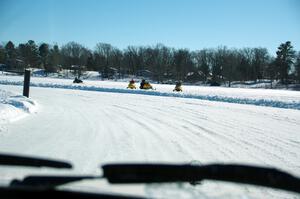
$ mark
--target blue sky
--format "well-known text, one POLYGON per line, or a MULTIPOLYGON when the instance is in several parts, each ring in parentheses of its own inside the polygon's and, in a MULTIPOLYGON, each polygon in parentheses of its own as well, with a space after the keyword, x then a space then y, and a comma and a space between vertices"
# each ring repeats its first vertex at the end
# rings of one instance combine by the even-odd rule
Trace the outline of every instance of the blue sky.
POLYGON ((0 0, 0 42, 11 40, 16 43, 25 42, 31 39, 38 43, 45 42, 52 44, 56 43, 61 45, 71 41, 75 41, 93 49, 96 43, 101 42, 109 43, 122 49, 130 45, 154 45, 159 42, 168 46, 178 48, 188 48, 192 50, 215 47, 222 45, 239 48, 246 47, 267 47, 273 55, 280 43, 290 40, 296 50, 300 50, 300 0, 294 0, 186 0, 0 0))

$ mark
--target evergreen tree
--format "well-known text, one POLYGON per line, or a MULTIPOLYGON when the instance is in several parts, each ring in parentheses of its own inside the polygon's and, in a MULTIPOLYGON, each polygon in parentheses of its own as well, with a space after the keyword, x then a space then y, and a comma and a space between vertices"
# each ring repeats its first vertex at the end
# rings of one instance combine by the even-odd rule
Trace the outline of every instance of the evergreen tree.
POLYGON ((23 62, 22 63, 20 66, 22 66, 22 70, 23 69, 27 66, 27 61, 26 59, 28 55, 27 56, 28 51, 26 49, 26 44, 19 44, 18 49, 18 59, 23 62))
POLYGON ((49 56, 49 66, 50 66, 57 70, 57 69, 61 64, 62 66, 61 60, 61 56, 60 51, 58 45, 54 45, 53 48, 50 49, 49 56))
POLYGON ((38 48, 34 41, 33 40, 29 40, 27 44, 25 45, 27 45, 27 49, 29 53, 27 54, 29 55, 28 58, 28 63, 30 67, 35 67, 39 68, 40 66, 40 60, 38 54, 39 56, 38 48))
POLYGON ((45 69, 46 73, 48 72, 52 72, 48 70, 50 70, 51 69, 49 65, 49 45, 45 43, 44 43, 40 45, 39 50, 39 54, 41 63, 43 68, 45 69))
POLYGON ((40 63, 38 47, 37 46, 33 40, 29 40, 26 44, 19 44, 18 50, 19 52, 20 60, 21 58, 25 65, 25 67, 33 67, 38 68, 40 67, 40 63))
POLYGON ((279 77, 282 83, 289 83, 287 82, 288 78, 288 76, 292 63, 293 65, 293 60, 295 55, 295 51, 294 51, 290 41, 285 42, 287 43, 283 43, 278 47, 278 51, 276 53, 277 55, 276 60, 276 64, 279 75, 279 77))
POLYGON ((295 64, 295 68, 296 78, 299 83, 300 83, 300 52, 298 52, 295 64))
POLYGON ((6 64, 7 64, 9 68, 16 68, 16 59, 17 53, 15 47, 15 46, 12 41, 10 41, 5 45, 6 57, 5 55, 6 59, 6 64))
POLYGON ((0 46, 0 64, 4 64, 6 61, 6 52, 4 47, 2 46, 0 46))

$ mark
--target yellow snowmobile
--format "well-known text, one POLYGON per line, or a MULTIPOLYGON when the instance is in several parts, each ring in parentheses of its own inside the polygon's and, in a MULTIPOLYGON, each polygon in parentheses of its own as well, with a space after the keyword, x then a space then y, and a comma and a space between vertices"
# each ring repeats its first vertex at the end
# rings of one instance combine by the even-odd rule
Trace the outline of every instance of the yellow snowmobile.
POLYGON ((136 89, 135 82, 134 80, 131 80, 128 85, 127 88, 128 89, 136 89))
POLYGON ((181 82, 177 82, 175 88, 174 87, 173 91, 182 92, 182 83, 181 82))
POLYGON ((146 82, 143 86, 143 89, 153 89, 152 85, 150 83, 146 82))
POLYGON ((148 82, 147 82, 144 80, 143 79, 140 85, 140 89, 153 89, 152 85, 148 82))

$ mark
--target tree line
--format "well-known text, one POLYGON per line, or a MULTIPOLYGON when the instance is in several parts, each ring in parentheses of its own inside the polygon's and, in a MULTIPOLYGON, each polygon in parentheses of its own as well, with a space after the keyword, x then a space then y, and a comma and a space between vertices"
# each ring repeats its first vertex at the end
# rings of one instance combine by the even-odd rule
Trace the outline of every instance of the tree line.
POLYGON ((151 78, 156 81, 161 82, 168 80, 177 80, 193 82, 197 81, 222 83, 225 82, 230 86, 232 81, 255 81, 263 79, 278 80, 285 84, 298 81, 300 83, 300 52, 295 51, 290 41, 280 44, 277 50, 275 57, 271 56, 266 48, 252 48, 230 49, 225 46, 204 49, 192 51, 188 49, 176 49, 160 44, 153 46, 129 46, 123 50, 106 43, 98 43, 93 51, 80 44, 73 41, 61 46, 44 43, 37 45, 32 39, 26 43, 22 43, 17 46, 11 41, 0 45, 0 63, 5 64, 8 70, 23 70, 28 67, 45 69, 46 73, 56 72, 63 69, 69 69, 73 65, 81 66, 88 70, 98 71, 103 75, 112 68, 116 70, 119 77, 126 75, 136 75, 139 71, 148 70, 151 74, 151 78))

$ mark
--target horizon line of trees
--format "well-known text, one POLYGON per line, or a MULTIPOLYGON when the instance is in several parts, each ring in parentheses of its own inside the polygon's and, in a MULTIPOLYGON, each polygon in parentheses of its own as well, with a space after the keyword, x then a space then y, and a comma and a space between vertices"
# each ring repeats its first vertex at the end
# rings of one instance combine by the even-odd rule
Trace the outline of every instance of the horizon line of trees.
POLYGON ((229 86, 232 81, 255 81, 263 79, 278 80, 285 84, 293 82, 300 82, 300 52, 295 51, 290 41, 280 44, 276 53, 276 57, 271 56, 266 48, 257 47, 253 48, 230 49, 225 46, 221 46, 216 48, 207 48, 199 50, 191 51, 185 48, 179 49, 168 47, 162 44, 158 44, 154 46, 129 46, 123 50, 106 43, 97 43, 94 50, 89 49, 78 43, 74 42, 70 42, 61 46, 44 43, 37 45, 32 39, 25 43, 20 43, 17 47, 11 40, 0 46, 0 64, 5 64, 9 70, 23 70, 28 67, 45 69, 46 73, 56 72, 62 69, 70 69, 71 65, 84 66, 86 70, 90 70, 97 71, 102 74, 106 73, 110 68, 114 68, 118 71, 119 77, 126 75, 136 75, 139 71, 144 70, 151 71, 153 80, 160 82, 167 80, 177 80, 194 82, 198 81, 209 82, 227 82, 229 86))

